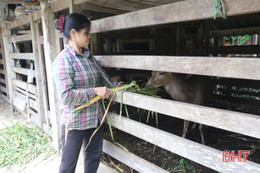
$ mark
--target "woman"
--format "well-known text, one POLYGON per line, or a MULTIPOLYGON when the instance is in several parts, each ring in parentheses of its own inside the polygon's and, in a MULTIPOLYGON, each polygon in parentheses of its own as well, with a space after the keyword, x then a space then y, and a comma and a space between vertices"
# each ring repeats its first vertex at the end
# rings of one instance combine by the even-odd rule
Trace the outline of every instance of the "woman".
MULTIPOLYGON (((90 30, 91 22, 85 16, 75 13, 71 13, 66 18, 63 16, 56 22, 56 28, 60 30, 60 32, 64 32, 64 36, 69 39, 69 44, 56 58, 53 63, 53 73, 59 96, 61 101, 62 139, 63 143, 61 163, 59 173, 73 173, 75 170, 82 143, 87 144, 91 135, 99 125, 104 112, 100 101, 97 102, 85 108, 79 113, 70 118, 68 126, 69 132, 65 143, 65 129, 71 112, 78 106, 85 103, 88 103, 90 99, 97 95, 102 97, 103 99, 108 97, 113 92, 108 88, 106 86, 106 82, 103 76, 107 77, 102 68, 91 54, 88 48, 90 41, 90 30)), ((95 173, 98 168, 102 152, 103 136, 103 127, 101 127, 95 135, 85 152, 84 167, 84 173, 95 173)))

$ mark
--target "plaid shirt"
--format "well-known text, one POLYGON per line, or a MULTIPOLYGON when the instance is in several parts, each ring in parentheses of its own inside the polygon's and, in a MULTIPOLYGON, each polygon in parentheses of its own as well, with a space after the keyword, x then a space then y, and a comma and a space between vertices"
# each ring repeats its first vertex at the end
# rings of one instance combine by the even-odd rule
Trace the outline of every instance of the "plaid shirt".
MULTIPOLYGON (((83 55, 78 53, 69 46, 65 46, 67 47, 57 56, 52 65, 54 80, 56 84, 58 92, 59 97, 61 101, 61 123, 66 125, 71 112, 78 106, 89 102, 89 100, 95 96, 95 92, 93 88, 102 86, 106 86, 106 82, 102 76, 101 73, 105 74, 107 76, 102 68, 97 61, 91 54, 88 48, 82 49, 83 55)), ((72 129, 82 130, 97 127, 98 123, 98 118, 100 121, 104 113, 102 105, 101 100, 100 100, 83 109, 80 113, 71 115, 70 120, 68 127, 72 129)))

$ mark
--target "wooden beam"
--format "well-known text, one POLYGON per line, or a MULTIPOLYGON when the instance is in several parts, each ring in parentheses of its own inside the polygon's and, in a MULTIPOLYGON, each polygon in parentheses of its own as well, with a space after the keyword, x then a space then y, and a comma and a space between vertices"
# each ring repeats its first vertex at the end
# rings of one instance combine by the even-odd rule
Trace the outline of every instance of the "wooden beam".
MULTIPOLYGON (((27 94, 26 91, 16 86, 15 85, 15 90, 16 90, 24 94, 25 96, 27 94)), ((29 99, 30 98, 32 98, 36 100, 36 96, 28 92, 29 99)))
POLYGON ((5 79, 0 78, 0 83, 5 84, 6 84, 6 83, 5 79))
POLYGON ((57 0, 52 3, 51 4, 51 11, 54 12, 58 12, 69 8, 69 1, 67 0, 57 0))
POLYGON ((98 168, 97 173, 115 173, 116 171, 110 167, 106 165, 101 162, 100 163, 100 164, 98 168))
POLYGON ((6 93, 6 88, 5 87, 0 85, 0 91, 2 91, 6 93))
MULTIPOLYGON (((12 71, 16 73, 21 74, 28 76, 29 71, 30 69, 23 68, 17 67, 12 67, 12 71)), ((35 74, 32 76, 35 77, 35 74)))
POLYGON ((0 64, 4 64, 4 60, 2 59, 0 59, 0 64))
POLYGON ((4 0, 5 3, 10 4, 21 4, 22 2, 22 0, 4 0))
MULTIPOLYGON (((53 80, 52 69, 52 63, 56 57, 57 56, 56 51, 56 43, 55 26, 54 13, 52 12, 48 2, 42 1, 41 4, 42 23, 44 46, 44 51, 46 67, 47 76, 48 92, 50 109, 51 113, 52 133, 54 148, 58 150, 61 146, 61 140, 60 116, 59 101, 55 85, 53 80)), ((68 1, 62 1, 64 4, 68 1)))
POLYGON ((9 98, 5 95, 0 93, 0 98, 9 103, 10 103, 10 102, 9 98))
POLYGON ((217 37, 230 36, 245 35, 247 34, 251 35, 256 34, 260 34, 260 27, 251 27, 247 28, 243 28, 231 29, 220 30, 210 31, 210 37, 217 37))
POLYGON ((5 23, 3 26, 2 24, 2 28, 3 44, 4 50, 5 56, 4 54, 5 60, 5 69, 6 71, 5 78, 7 81, 8 91, 8 95, 10 99, 10 102, 12 110, 13 110, 13 82, 12 80, 16 78, 16 74, 12 71, 12 67, 16 64, 14 64, 14 60, 9 57, 9 54, 13 53, 13 49, 12 44, 11 45, 8 41, 8 38, 11 34, 11 30, 9 29, 7 29, 7 25, 5 23))
POLYGON ((5 76, 5 70, 1 69, 0 70, 0 74, 4 74, 5 76))
MULTIPOLYGON (((242 113, 223 110, 219 109, 196 105, 180 102, 169 100, 151 97, 133 93, 127 92, 123 92, 123 103, 129 105, 156 112, 170 116, 190 121, 222 129, 242 134, 260 139, 260 135, 259 130, 257 130, 260 126, 260 121, 259 116, 248 114, 242 113)), ((119 91, 114 100, 120 102, 121 100, 119 91)))
POLYGON ((29 60, 34 60, 34 56, 33 53, 13 53, 9 54, 10 56, 10 58, 14 59, 29 60))
MULTIPOLYGON (((27 86, 27 83, 26 82, 14 79, 13 80, 13 85, 23 89, 24 90, 26 90, 27 86)), ((28 84, 28 91, 33 94, 36 95, 36 86, 32 84, 28 84)))
POLYGON ((227 164, 222 161, 223 152, 186 139, 172 134, 152 127, 138 122, 124 117, 119 118, 119 116, 113 113, 109 113, 109 117, 111 125, 116 128, 120 130, 130 134, 156 145, 169 151, 174 153, 205 166, 220 172, 258 172, 260 168, 260 165, 250 161, 243 162, 243 164, 236 162, 232 162, 232 164, 227 164))
POLYGON ((85 3, 80 5, 83 9, 86 9, 90 11, 102 12, 103 13, 118 14, 122 14, 128 12, 128 11, 121 10, 113 8, 106 7, 90 3, 86 2, 85 3))
POLYGON ((18 32, 17 30, 18 34, 31 34, 31 31, 29 30, 18 30, 18 32))
POLYGON ((213 47, 209 49, 211 50, 209 50, 211 54, 260 54, 260 45, 250 45, 244 46, 245 45, 241 46, 229 46, 217 47, 213 47))
MULTIPOLYGON (((24 15, 26 16, 22 16, 21 18, 14 20, 16 21, 8 22, 8 29, 12 29, 25 25, 29 25, 30 21, 30 16, 28 15, 24 15)), ((33 20, 35 21, 41 19, 41 14, 40 10, 35 10, 37 11, 33 11, 31 14, 33 15, 33 20)))
MULTIPOLYGON (((39 39, 37 38, 36 31, 36 26, 38 23, 33 20, 33 16, 31 14, 30 17, 30 23, 32 42, 33 54, 34 58, 35 70, 34 72, 36 80, 37 94, 37 100, 36 98, 37 106, 37 114, 39 115, 38 119, 39 118, 40 127, 42 128, 42 124, 45 123, 46 123, 47 117, 47 112, 45 112, 44 102, 43 93, 44 92, 43 87, 42 78, 46 77, 44 76, 42 76, 42 69, 41 69, 45 64, 41 63, 43 62, 39 60, 38 45, 38 43, 39 39)), ((37 29, 39 29, 38 26, 37 29)))
MULTIPOLYGON (((18 35, 14 37, 14 38, 16 42, 17 43, 21 42, 30 41, 32 40, 31 35, 32 34, 25 34, 23 35, 18 35)), ((9 43, 12 43, 12 38, 10 38, 8 39, 9 43)))
POLYGON ((136 155, 125 150, 117 146, 106 140, 104 140, 103 143, 103 152, 104 152, 109 155, 126 165, 141 173, 169 173, 169 172, 141 158, 136 155))
MULTIPOLYGON (((93 33, 115 30, 134 28, 141 27, 163 24, 182 22, 188 21, 209 19, 213 19, 214 15, 213 0, 204 0, 203 3, 199 0, 187 0, 185 1, 176 2, 147 9, 131 12, 125 14, 114 16, 93 21, 91 31, 93 33)), ((247 14, 256 13, 260 11, 260 1, 254 0, 246 0, 248 1, 240 0, 226 0, 225 5, 227 12, 227 17, 231 16, 247 14)))
POLYGON ((100 62, 102 66, 108 67, 119 68, 136 69, 145 70, 162 71, 180 73, 196 74, 199 75, 216 76, 234 78, 260 80, 260 68, 259 70, 260 63, 260 59, 254 58, 235 58, 213 57, 191 57, 157 56, 121 56, 95 56, 100 62), (136 63, 130 63, 134 61, 136 63))

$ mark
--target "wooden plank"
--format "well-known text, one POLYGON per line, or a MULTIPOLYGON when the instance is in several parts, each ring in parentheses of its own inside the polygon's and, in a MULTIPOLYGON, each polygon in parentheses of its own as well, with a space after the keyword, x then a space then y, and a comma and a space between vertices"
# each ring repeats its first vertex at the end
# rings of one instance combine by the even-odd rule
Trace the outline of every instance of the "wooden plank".
MULTIPOLYGON (((27 83, 26 82, 14 79, 13 81, 13 85, 23 89, 24 90, 26 90, 27 86, 27 83)), ((32 84, 28 84, 28 91, 33 94, 36 95, 36 86, 32 84)))
POLYGON ((34 56, 33 53, 13 53, 9 54, 10 56, 9 57, 13 59, 17 59, 30 60, 34 60, 34 56))
POLYGON ((4 60, 2 59, 0 59, 0 64, 4 64, 4 60))
MULTIPOLYGON (((170 116, 190 121, 222 129, 238 133, 257 138, 260 138, 259 128, 260 126, 260 121, 259 116, 248 114, 236 112, 229 111, 213 108, 180 102, 164 99, 151 97, 133 93, 128 92, 124 92, 123 95, 124 98, 122 103, 147 110, 149 110, 170 116)), ((120 103, 120 93, 119 91, 114 100, 120 103)))
POLYGON ((129 11, 126 11, 118 9, 106 7, 90 3, 85 2, 85 3, 80 5, 81 7, 90 11, 102 12, 103 13, 118 14, 122 14, 127 12, 129 11))
POLYGON ((260 27, 251 27, 247 28, 243 28, 231 29, 218 30, 210 31, 210 37, 218 37, 229 36, 244 35, 248 34, 251 35, 256 34, 260 34, 260 27))
MULTIPOLYGON (((31 35, 32 34, 25 34, 23 35, 18 35, 14 37, 14 39, 16 42, 17 43, 21 42, 30 41, 32 40, 31 35)), ((10 38, 8 39, 9 43, 12 43, 12 38, 10 38)))
POLYGON ((0 69, 0 74, 4 74, 5 76, 5 71, 2 69, 0 69))
MULTIPOLYGON (((9 28, 7 29, 12 29, 25 25, 29 25, 30 21, 30 16, 28 15, 26 15, 12 22, 9 22, 7 27, 9 28)), ((35 10, 37 11, 34 11, 30 14, 33 14, 33 19, 35 20, 39 20, 41 18, 41 14, 40 10, 35 10)))
POLYGON ((184 73, 201 75, 212 76, 216 76, 234 78, 247 79, 260 80, 260 72, 259 68, 260 64, 260 59, 254 58, 235 58, 213 57, 196 57, 164 56, 129 56, 121 55, 119 56, 95 56, 100 62, 102 66, 108 67, 119 68, 136 69, 145 70, 162 71, 180 73, 184 73), (129 63, 134 62, 136 63, 129 63))
POLYGON ((9 54, 12 53, 13 53, 13 49, 12 44, 9 44, 8 39, 9 35, 11 35, 11 31, 8 29, 6 24, 3 25, 2 23, 2 27, 3 43, 4 51, 5 63, 5 68, 6 72, 5 77, 6 81, 7 81, 8 95, 10 99, 10 102, 12 110, 13 110, 13 82, 12 80, 16 78, 16 74, 13 72, 11 68, 16 65, 14 63, 14 60, 9 57, 9 54))
POLYGON ((106 165, 101 162, 100 162, 97 172, 98 173, 116 173, 118 172, 114 170, 110 167, 106 165))
MULTIPOLYGON (((27 90, 24 90, 16 86, 15 89, 16 90, 24 94, 25 96, 27 94, 26 91, 27 90)), ((29 92, 28 95, 31 99, 32 98, 36 100, 36 96, 30 93, 29 92)))
POLYGON ((40 29, 39 25, 42 25, 38 23, 36 24, 35 25, 37 41, 37 45, 39 61, 40 67, 39 65, 40 71, 40 84, 42 87, 42 92, 41 94, 43 98, 43 103, 44 107, 45 115, 46 122, 42 124, 46 124, 49 128, 50 124, 48 116, 49 106, 48 95, 47 80, 45 67, 46 65, 44 59, 45 58, 44 56, 43 49, 41 43, 41 42, 43 38, 44 37, 40 36, 40 29))
POLYGON ((64 10, 69 8, 69 1, 67 0, 57 0, 52 3, 51 4, 51 8, 52 12, 56 12, 64 10))
POLYGON ((106 140, 104 140, 103 143, 103 152, 104 152, 109 155, 128 166, 141 173, 167 173, 169 172, 165 170, 141 158, 136 155, 125 150, 117 146, 106 140))
MULTIPOLYGON (((32 40, 32 44, 34 60, 35 68, 34 75, 35 73, 37 92, 37 97, 36 101, 38 106, 37 105, 38 110, 37 112, 39 116, 38 118, 39 118, 40 127, 42 128, 42 124, 45 123, 46 123, 46 121, 45 117, 47 116, 47 112, 45 112, 46 108, 45 110, 44 103, 43 92, 47 92, 43 89, 42 77, 43 78, 46 76, 42 76, 42 71, 41 66, 43 69, 44 64, 39 60, 38 47, 38 43, 39 39, 37 38, 36 31, 36 25, 38 25, 38 23, 33 21, 33 17, 34 16, 30 15, 30 24, 32 40)), ((38 26, 37 29, 39 29, 38 26)))
POLYGON ((260 45, 249 45, 247 46, 233 46, 213 47, 209 49, 211 50, 209 50, 211 54, 260 54, 260 45))
POLYGON ((38 111, 38 105, 36 101, 32 99, 29 99, 29 107, 34 109, 34 110, 38 111))
POLYGON ((18 34, 31 34, 31 31, 29 30, 18 30, 18 32, 17 30, 18 34))
MULTIPOLYGON (((16 67, 12 67, 12 71, 16 73, 26 75, 27 77, 28 74, 30 69, 16 67)), ((35 77, 35 73, 33 76, 35 77)))
POLYGON ((9 98, 5 95, 0 93, 0 98, 9 103, 10 103, 10 102, 9 98))
POLYGON ((5 3, 10 4, 21 4, 23 2, 20 0, 4 0, 5 3))
MULTIPOLYGON (((56 57, 57 56, 56 51, 56 45, 55 43, 56 39, 54 25, 54 15, 52 12, 48 2, 42 1, 41 3, 42 25, 44 45, 44 51, 46 67, 47 77, 48 90, 49 102, 51 114, 52 133, 53 143, 54 148, 58 150, 61 146, 61 142, 60 123, 60 116, 59 101, 55 85, 53 80, 52 69, 52 63, 56 57)), ((66 1, 62 1, 64 4, 68 2, 66 1)))
POLYGON ((232 164, 222 162, 222 152, 220 151, 203 145, 169 133, 152 127, 124 117, 119 118, 119 116, 113 113, 109 113, 109 117, 111 125, 116 128, 130 134, 154 144, 169 151, 177 154, 188 159, 210 168, 220 172, 260 172, 260 165, 250 161, 245 162, 241 163, 237 162, 233 162, 232 164))
POLYGON ((6 83, 5 79, 0 78, 0 83, 5 84, 6 84, 6 83))
MULTIPOLYGON (((155 25, 171 23, 190 21, 197 20, 209 19, 213 19, 214 15, 213 0, 203 0, 203 4, 200 0, 185 0, 187 1, 182 1, 151 8, 132 12, 115 16, 105 18, 93 21, 92 24, 91 33, 103 32, 108 31, 114 30, 125 29, 155 25)), ((256 13, 260 11, 260 1, 256 0, 250 0, 246 1, 242 0, 226 0, 225 5, 227 12, 227 17, 231 16, 247 14, 256 13)))
POLYGON ((6 93, 6 91, 7 91, 5 87, 0 85, 0 91, 2 91, 6 93))

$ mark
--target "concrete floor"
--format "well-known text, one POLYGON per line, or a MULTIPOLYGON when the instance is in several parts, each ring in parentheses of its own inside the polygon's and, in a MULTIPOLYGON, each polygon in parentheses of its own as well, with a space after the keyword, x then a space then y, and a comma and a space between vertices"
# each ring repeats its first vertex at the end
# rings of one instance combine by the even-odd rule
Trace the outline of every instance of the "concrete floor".
MULTIPOLYGON (((39 155, 36 159, 29 163, 25 165, 24 166, 24 170, 22 167, 14 166, 13 166, 9 168, 6 167, 0 168, 0 173, 57 173, 60 163, 60 154, 56 153, 58 154, 51 155, 48 159, 44 160, 43 159, 45 155, 46 154, 39 155)), ((11 126, 11 124, 8 120, 12 120, 12 122, 18 122, 18 121, 22 122, 26 122, 26 118, 23 117, 20 113, 16 112, 14 117, 11 112, 11 106, 7 103, 1 99, 0 100, 0 130, 6 127, 7 124, 7 126, 11 126)), ((76 173, 83 173, 83 164, 81 160, 79 160, 76 173)))
MULTIPOLYGON (((45 157, 46 153, 42 153, 44 154, 38 156, 36 159, 29 163, 20 167, 19 167, 15 165, 9 168, 7 167, 0 168, 0 173, 58 173, 61 157, 60 153, 58 153, 51 155, 48 159, 44 160, 42 159, 45 157)), ((22 122, 27 123, 31 121, 27 120, 26 119, 26 118, 22 116, 23 115, 18 112, 13 113, 16 116, 13 116, 11 110, 11 106, 6 102, 0 98, 0 130, 6 127, 7 124, 7 126, 11 126, 12 124, 8 121, 11 120, 15 123, 16 122, 22 122)), ((112 169, 107 167, 103 164, 101 163, 97 172, 100 173, 116 173, 112 169)), ((84 172, 83 167, 83 156, 78 162, 77 168, 75 173, 82 173, 84 172)))

